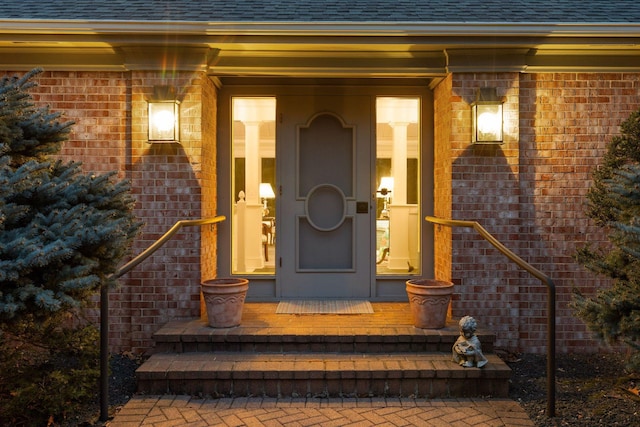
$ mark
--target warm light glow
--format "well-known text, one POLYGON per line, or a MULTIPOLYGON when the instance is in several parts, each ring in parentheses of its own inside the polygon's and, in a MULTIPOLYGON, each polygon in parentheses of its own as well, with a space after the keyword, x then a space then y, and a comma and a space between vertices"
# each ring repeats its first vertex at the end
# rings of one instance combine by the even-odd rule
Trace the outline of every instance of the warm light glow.
POLYGON ((152 118, 152 126, 156 128, 158 132, 165 132, 172 131, 174 127, 174 117, 173 112, 167 111, 157 111, 152 118))
POLYGON ((259 192, 260 198, 267 199, 273 199, 275 198, 275 194, 272 187, 269 183, 260 183, 259 192))
POLYGON ((391 197, 391 192, 393 191, 394 183, 394 177, 381 177, 381 181, 379 186, 377 190, 378 198, 382 198, 384 201, 384 205, 382 210, 380 214, 380 219, 389 219, 390 215, 389 208, 391 197))
POLYGON ((473 143, 503 143, 503 97, 498 96, 496 88, 479 88, 477 94, 476 100, 472 105, 473 134, 472 139, 473 143))
POLYGON ((262 216, 264 217, 269 215, 269 212, 267 204, 267 199, 275 199, 275 194, 272 187, 269 183, 260 183, 259 190, 259 195, 262 200, 263 204, 263 209, 262 216))
POLYGON ((501 110, 501 106, 483 106, 481 113, 479 108, 477 121, 478 131, 478 139, 484 141, 499 141, 503 138, 501 137, 502 129, 502 118, 499 110, 501 110))
POLYGON ((259 122, 266 122, 274 120, 276 104, 275 98, 271 97, 267 97, 263 98, 233 98, 233 112, 234 120, 238 120, 246 123, 259 122))
POLYGON ((419 107, 419 100, 416 98, 402 98, 378 97, 376 103, 376 108, 377 122, 393 124, 398 123, 418 123, 419 107))
POLYGON ((387 195, 387 193, 392 192, 393 190, 394 185, 394 181, 393 177, 382 177, 381 180, 380 184, 377 190, 378 194, 382 195, 378 197, 383 197, 387 195))
POLYGON ((149 141, 159 142, 157 141, 171 142, 178 141, 178 115, 178 104, 174 101, 169 101, 167 102, 149 102, 149 141))

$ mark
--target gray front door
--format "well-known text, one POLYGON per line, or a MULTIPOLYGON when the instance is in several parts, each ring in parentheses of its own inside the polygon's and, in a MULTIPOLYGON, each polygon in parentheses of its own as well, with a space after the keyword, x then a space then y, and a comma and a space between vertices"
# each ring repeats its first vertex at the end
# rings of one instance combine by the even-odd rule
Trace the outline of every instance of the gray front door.
POLYGON ((277 288, 280 298, 370 298, 374 258, 371 244, 373 205, 371 183, 372 100, 370 96, 279 96, 277 104, 278 196, 280 200, 278 216, 278 232, 279 258, 277 267, 277 288))

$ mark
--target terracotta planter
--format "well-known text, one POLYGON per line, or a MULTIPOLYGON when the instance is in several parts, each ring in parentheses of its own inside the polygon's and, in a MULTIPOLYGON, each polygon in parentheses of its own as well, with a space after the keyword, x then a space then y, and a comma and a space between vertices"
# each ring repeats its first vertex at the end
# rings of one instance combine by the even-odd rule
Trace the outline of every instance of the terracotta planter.
POLYGON ((406 288, 413 317, 415 327, 425 329, 440 329, 445 327, 446 323, 447 313, 453 290, 453 283, 431 279, 414 279, 406 281, 406 288))
POLYGON ((249 280, 241 278, 218 278, 202 282, 201 286, 206 306, 209 326, 216 328, 228 328, 240 325, 244 302, 248 288, 249 280))

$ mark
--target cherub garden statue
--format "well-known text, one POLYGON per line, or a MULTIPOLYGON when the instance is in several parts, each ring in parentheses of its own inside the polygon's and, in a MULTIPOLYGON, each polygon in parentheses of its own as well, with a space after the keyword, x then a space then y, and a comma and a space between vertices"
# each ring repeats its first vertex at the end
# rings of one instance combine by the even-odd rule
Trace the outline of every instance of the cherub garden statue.
POLYGON ((488 361, 482 353, 481 344, 475 333, 477 328, 477 322, 472 316, 465 316, 459 321, 460 330, 460 334, 452 349, 453 361, 464 367, 476 367, 480 368, 486 365, 488 361))

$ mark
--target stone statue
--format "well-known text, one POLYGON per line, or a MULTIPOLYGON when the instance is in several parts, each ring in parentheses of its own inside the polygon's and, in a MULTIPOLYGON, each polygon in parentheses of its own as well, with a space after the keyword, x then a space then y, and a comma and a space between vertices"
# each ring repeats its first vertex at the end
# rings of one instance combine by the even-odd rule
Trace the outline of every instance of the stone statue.
POLYGON ((482 352, 480 341, 475 334, 477 327, 477 322, 472 316, 465 316, 459 321, 460 330, 460 334, 452 349, 453 361, 464 367, 476 367, 480 368, 486 365, 488 361, 482 352))

